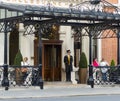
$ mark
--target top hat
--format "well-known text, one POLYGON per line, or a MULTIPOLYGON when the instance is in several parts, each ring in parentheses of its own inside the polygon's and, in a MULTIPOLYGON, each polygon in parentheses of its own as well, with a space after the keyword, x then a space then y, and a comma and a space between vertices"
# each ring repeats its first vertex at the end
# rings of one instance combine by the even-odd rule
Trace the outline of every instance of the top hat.
POLYGON ((68 53, 72 51, 68 50, 66 52, 68 53))

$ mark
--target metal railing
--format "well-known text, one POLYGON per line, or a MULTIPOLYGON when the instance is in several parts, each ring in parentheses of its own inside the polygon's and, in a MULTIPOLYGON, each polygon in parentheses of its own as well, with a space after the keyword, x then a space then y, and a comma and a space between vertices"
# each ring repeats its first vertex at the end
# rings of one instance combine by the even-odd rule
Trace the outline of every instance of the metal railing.
POLYGON ((93 74, 94 84, 97 85, 113 84, 120 84, 120 66, 101 66, 97 67, 93 67, 93 74))
MULTIPOLYGON (((41 66, 8 66, 8 75, 9 87, 14 86, 14 87, 17 86, 28 86, 26 87, 33 86, 40 86, 41 89, 43 89, 43 83, 41 75, 43 74, 41 74, 42 72, 42 68, 39 67, 41 66)), ((4 81, 4 71, 5 73, 4 69, 4 65, 2 66, 0 66, 0 85, 1 87, 4 86, 3 81, 4 83, 3 79, 4 81)))

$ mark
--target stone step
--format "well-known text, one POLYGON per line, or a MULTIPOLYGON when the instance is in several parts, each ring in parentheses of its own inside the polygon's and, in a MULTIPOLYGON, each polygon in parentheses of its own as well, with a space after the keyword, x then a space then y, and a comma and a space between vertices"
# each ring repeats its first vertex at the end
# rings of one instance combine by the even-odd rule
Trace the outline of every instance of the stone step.
POLYGON ((70 82, 65 82, 61 81, 63 82, 59 82, 53 81, 55 82, 44 82, 44 87, 47 88, 79 88, 83 87, 81 88, 88 87, 88 85, 86 84, 73 84, 70 82))
POLYGON ((70 82, 56 81, 50 82, 45 81, 44 84, 47 85, 72 85, 72 83, 70 82))

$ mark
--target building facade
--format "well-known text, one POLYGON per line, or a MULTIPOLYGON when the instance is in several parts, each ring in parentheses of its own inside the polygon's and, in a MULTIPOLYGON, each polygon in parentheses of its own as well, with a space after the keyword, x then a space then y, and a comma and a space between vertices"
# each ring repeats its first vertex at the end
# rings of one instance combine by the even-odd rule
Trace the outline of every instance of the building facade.
MULTIPOLYGON (((71 26, 50 26, 52 29, 52 31, 50 35, 54 34, 55 35, 57 34, 58 36, 54 38, 51 36, 43 38, 42 39, 43 45, 42 49, 43 55, 42 53, 43 76, 45 81, 64 81, 65 79, 65 68, 63 60, 65 53, 66 55, 66 50, 69 49, 71 50, 71 55, 73 55, 74 59, 74 63, 72 64, 76 67, 80 66, 79 65, 79 62, 80 54, 83 50, 86 54, 88 60, 89 56, 89 38, 87 37, 82 37, 82 39, 80 40, 75 40, 75 38, 73 36, 73 31, 71 26)), ((11 31, 8 35, 8 61, 9 63, 7 64, 13 65, 15 56, 19 48, 21 52, 23 56, 24 57, 28 57, 30 65, 37 65, 38 57, 38 37, 33 33, 26 35, 24 34, 26 29, 25 29, 24 25, 20 23, 18 26, 18 28, 11 31)), ((101 58, 105 58, 109 63, 113 58, 116 62, 117 60, 117 39, 115 38, 111 39, 94 39, 93 42, 93 57, 97 57, 100 62, 101 58)), ((74 5, 78 4, 84 1, 85 0, 4 0, 4 2, 10 2, 27 4, 36 5, 44 5, 51 4, 51 6, 65 7, 69 7, 71 4, 74 5)), ((1 45, 0 54, 1 58, 0 59, 0 63, 1 65, 4 64, 4 33, 1 33, 0 36, 0 47, 1 45)), ((112 0, 107 1, 113 3, 118 5, 118 1, 112 0)), ((0 11, 0 14, 1 18, 2 18, 4 14, 4 10, 2 11, 0 11)), ((16 15, 15 13, 8 13, 8 15, 6 16, 16 15)), ((29 29, 28 29, 26 30, 31 30, 29 29)))

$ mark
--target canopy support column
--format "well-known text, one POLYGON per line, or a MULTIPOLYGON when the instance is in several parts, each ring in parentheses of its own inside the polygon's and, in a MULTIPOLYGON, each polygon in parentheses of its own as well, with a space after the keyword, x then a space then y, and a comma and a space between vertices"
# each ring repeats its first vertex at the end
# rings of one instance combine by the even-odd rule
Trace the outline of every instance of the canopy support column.
POLYGON ((92 60, 93 53, 92 55, 93 52, 92 49, 93 44, 92 46, 92 31, 90 31, 89 34, 89 75, 88 84, 92 86, 90 87, 93 88, 94 86, 93 71, 92 60))
POLYGON ((43 85, 42 72, 42 36, 41 27, 39 27, 38 32, 39 37, 39 41, 38 54, 39 55, 38 58, 39 70, 38 68, 39 74, 39 84, 41 89, 43 89, 43 85))
POLYGON ((117 38, 117 64, 120 65, 120 29, 118 29, 117 38))
POLYGON ((8 90, 9 85, 8 74, 8 70, 7 57, 7 39, 8 41, 7 36, 7 23, 9 22, 4 22, 5 24, 4 37, 4 62, 3 69, 4 67, 3 73, 3 77, 2 86, 6 87, 5 88, 5 90, 8 90))

